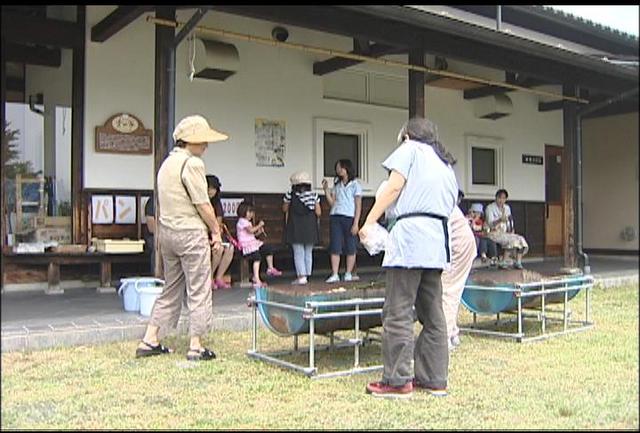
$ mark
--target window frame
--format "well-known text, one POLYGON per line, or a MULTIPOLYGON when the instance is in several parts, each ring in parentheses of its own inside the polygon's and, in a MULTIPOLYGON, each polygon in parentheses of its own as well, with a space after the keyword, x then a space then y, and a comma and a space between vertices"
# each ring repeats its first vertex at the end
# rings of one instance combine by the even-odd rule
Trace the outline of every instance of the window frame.
POLYGON ((359 136, 358 152, 359 156, 358 165, 359 169, 358 178, 363 188, 368 187, 369 177, 369 160, 368 156, 369 140, 372 135, 372 126, 370 123, 354 121, 323 118, 316 117, 314 120, 314 178, 316 190, 322 190, 322 180, 326 179, 331 186, 333 182, 333 177, 324 177, 324 133, 332 133, 354 135, 359 136))
POLYGON ((496 190, 503 187, 503 139, 496 137, 491 137, 471 135, 465 135, 466 145, 466 187, 465 194, 472 194, 478 196, 491 198, 494 197, 496 190), (495 183, 490 185, 484 184, 473 184, 473 148, 480 149, 489 149, 495 152, 494 166, 495 178, 495 183))

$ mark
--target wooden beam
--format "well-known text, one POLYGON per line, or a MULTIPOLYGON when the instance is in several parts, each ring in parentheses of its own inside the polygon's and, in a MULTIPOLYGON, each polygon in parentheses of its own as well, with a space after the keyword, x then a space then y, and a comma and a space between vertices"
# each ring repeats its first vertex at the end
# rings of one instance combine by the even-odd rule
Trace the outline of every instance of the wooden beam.
POLYGON ((136 19, 143 13, 153 10, 153 6, 119 6, 118 8, 91 28, 91 42, 104 42, 121 30, 136 19))
MULTIPOLYGON (((72 70, 72 130, 71 153, 71 186, 72 208, 72 239, 75 244, 89 244, 87 226, 88 215, 84 200, 83 188, 84 166, 84 145, 85 79, 85 44, 83 43, 73 49, 72 70)), ((82 30, 82 39, 84 42, 85 34, 86 5, 77 5, 77 22, 82 30)))
POLYGON ((61 67, 61 50, 58 48, 50 48, 39 46, 30 46, 12 43, 8 43, 3 51, 3 58, 5 61, 22 63, 26 64, 53 67, 61 67))
POLYGON ((191 32, 206 13, 209 7, 200 7, 194 14, 186 24, 180 29, 179 33, 175 36, 174 45, 176 48, 183 39, 191 32))
MULTIPOLYGON (((408 86, 409 96, 409 118, 419 117, 424 118, 425 116, 425 73, 421 71, 409 70, 408 86)), ((412 47, 409 51, 409 63, 416 66, 425 66, 424 51, 422 45, 418 45, 417 47, 412 47)))
MULTIPOLYGON (((156 26, 155 31, 155 61, 154 140, 154 185, 155 215, 156 221, 159 221, 159 212, 157 186, 157 176, 161 165, 168 153, 173 142, 172 133, 175 123, 175 69, 176 65, 175 50, 175 31, 174 27, 156 26)), ((156 13, 157 18, 175 21, 176 6, 157 6, 156 13)), ((161 255, 159 251, 158 236, 154 236, 155 264, 155 276, 161 276, 161 255)))
POLYGON ((2 36, 7 42, 24 43, 40 45, 53 46, 63 48, 73 48, 84 44, 83 34, 84 30, 79 23, 75 23, 67 21, 36 17, 30 17, 2 11, 2 36))
MULTIPOLYGON (((313 74, 320 76, 361 63, 362 61, 340 57, 334 57, 323 61, 315 62, 313 65, 313 74)), ((406 52, 405 48, 390 46, 382 44, 376 44, 366 47, 370 51, 367 53, 361 52, 362 47, 357 43, 353 44, 359 47, 350 52, 354 54, 366 55, 377 58, 389 54, 397 54, 406 52)))
POLYGON ((5 87, 7 91, 22 92, 26 91, 25 90, 25 84, 24 79, 15 77, 6 77, 5 87))
MULTIPOLYGON (((575 149, 577 144, 576 125, 576 117, 577 108, 575 104, 566 104, 563 108, 563 133, 564 143, 563 148, 564 150, 563 161, 562 185, 564 204, 563 245, 564 267, 573 268, 577 266, 577 258, 575 252, 575 183, 576 185, 574 167, 575 149)), ((575 86, 567 85, 563 85, 563 95, 577 96, 577 90, 575 86)))
POLYGON ((563 100, 556 100, 558 101, 544 102, 539 102, 538 105, 538 111, 540 112, 544 112, 558 110, 563 109, 567 103, 567 101, 563 100))

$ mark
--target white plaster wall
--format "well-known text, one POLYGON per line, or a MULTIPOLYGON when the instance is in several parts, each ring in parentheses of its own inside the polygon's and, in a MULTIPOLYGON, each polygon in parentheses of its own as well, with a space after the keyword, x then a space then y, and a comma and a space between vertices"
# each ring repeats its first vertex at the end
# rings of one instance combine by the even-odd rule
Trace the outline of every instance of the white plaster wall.
MULTIPOLYGON (((230 140, 210 146, 204 157, 208 172, 220 175, 224 190, 240 192, 282 192, 287 188, 289 173, 302 169, 314 171, 313 118, 318 117, 371 123, 372 127, 369 149, 371 196, 385 174, 379 163, 394 149, 398 130, 407 117, 406 110, 322 99, 322 78, 312 75, 313 61, 327 57, 231 39, 239 51, 240 67, 238 73, 224 82, 196 79, 188 81, 188 46, 186 41, 179 46, 176 56, 176 121, 191 113, 202 113, 217 128, 230 134, 230 140), (254 129, 256 117, 286 121, 286 159, 284 168, 255 167, 254 129)), ((152 189, 153 157, 94 153, 94 128, 116 112, 127 111, 139 117, 148 128, 153 126, 154 58, 154 27, 141 17, 103 44, 87 42, 87 55, 85 149, 85 188, 152 189)), ((460 160, 457 170, 462 185, 466 180, 464 135, 471 134, 498 137, 504 141, 504 185, 514 200, 544 200, 544 166, 521 165, 521 153, 544 155, 544 144, 562 145, 562 117, 560 111, 537 113, 538 96, 521 93, 509 93, 514 105, 514 115, 494 121, 474 118, 472 101, 464 101, 461 91, 426 87, 427 114, 438 124, 442 140, 460 160)), ((275 23, 210 12, 200 25, 268 37, 275 23)), ((352 50, 351 39, 286 26, 290 34, 289 41, 345 50, 352 50)), ((110 12, 114 7, 88 7, 88 29, 110 12)), ((385 74, 407 76, 405 71, 387 67, 385 74)), ((179 19, 186 21, 193 11, 182 11, 179 19)), ((358 65, 364 69, 372 69, 371 65, 358 65)))
POLYGON ((639 224, 639 172, 638 163, 639 159, 638 112, 584 120, 582 133, 583 139, 583 177, 584 247, 598 249, 639 250, 638 237, 633 241, 625 241, 619 236, 624 227, 632 226, 638 234, 639 224))

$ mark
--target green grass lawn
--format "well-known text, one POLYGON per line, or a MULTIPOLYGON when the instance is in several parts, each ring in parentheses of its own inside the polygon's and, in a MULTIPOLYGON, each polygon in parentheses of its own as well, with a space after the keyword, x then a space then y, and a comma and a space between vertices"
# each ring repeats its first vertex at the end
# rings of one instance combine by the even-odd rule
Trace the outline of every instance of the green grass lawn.
MULTIPOLYGON (((172 337, 166 341, 179 349, 177 354, 138 360, 133 357, 137 343, 133 341, 88 347, 62 348, 23 353, 2 354, 1 428, 107 429, 174 428, 191 429, 564 429, 639 429, 638 326, 638 285, 613 288, 592 290, 592 316, 596 324, 593 329, 544 341, 522 344, 500 339, 462 335, 462 345, 451 357, 449 375, 449 398, 437 398, 416 392, 411 400, 395 401, 374 398, 364 393, 365 383, 380 378, 378 373, 331 379, 311 380, 299 374, 247 358, 245 352, 250 346, 250 333, 215 332, 210 339, 220 359, 211 362, 189 363, 184 359, 187 337, 172 337)), ((279 338, 263 330, 260 336, 261 348, 285 349, 291 347, 291 339, 279 338)), ((352 355, 351 349, 329 359, 326 353, 317 361, 324 368, 330 363, 347 367, 352 355)), ((380 346, 374 345, 364 350, 362 362, 370 365, 380 363, 380 346)), ((570 303, 576 317, 584 311, 584 300, 582 293, 570 303)), ((460 323, 470 323, 469 312, 461 311, 460 323)))

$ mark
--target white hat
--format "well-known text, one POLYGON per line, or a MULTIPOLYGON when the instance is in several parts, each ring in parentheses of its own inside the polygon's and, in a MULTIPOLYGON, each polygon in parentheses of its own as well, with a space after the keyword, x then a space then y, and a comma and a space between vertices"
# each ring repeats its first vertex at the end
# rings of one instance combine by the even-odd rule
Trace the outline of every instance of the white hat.
POLYGON ((228 135, 217 131, 210 127, 206 119, 199 115, 192 115, 182 119, 175 128, 173 134, 174 141, 181 140, 188 143, 197 143, 222 141, 228 139, 228 135))
POLYGON ((311 177, 307 172, 303 171, 300 171, 293 173, 290 178, 290 181, 292 185, 303 184, 311 184, 312 182, 311 177))
POLYGON ((483 213, 483 205, 480 203, 474 203, 473 205, 472 203, 470 210, 473 211, 480 213, 483 213))

